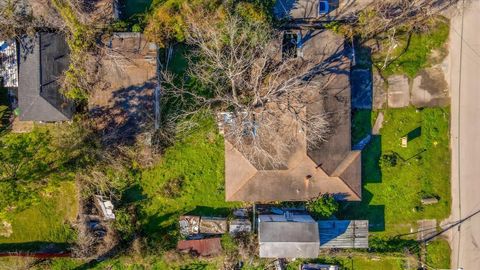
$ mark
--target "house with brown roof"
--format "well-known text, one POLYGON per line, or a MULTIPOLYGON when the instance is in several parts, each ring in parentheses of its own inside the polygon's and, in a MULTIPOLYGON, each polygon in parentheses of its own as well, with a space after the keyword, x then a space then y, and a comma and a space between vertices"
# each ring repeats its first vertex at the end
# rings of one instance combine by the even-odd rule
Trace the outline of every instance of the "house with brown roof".
MULTIPOLYGON (((351 117, 350 56, 344 44, 344 39, 328 30, 295 30, 291 33, 298 35, 297 56, 309 59, 327 59, 335 64, 329 66, 329 73, 335 73, 329 78, 328 86, 321 91, 305 94, 312 95, 313 101, 307 105, 306 113, 321 112, 329 116, 330 131, 323 142, 312 148, 309 144, 307 138, 309 132, 295 131, 296 142, 292 147, 284 166, 280 168, 271 168, 258 165, 252 162, 227 139, 225 139, 225 159, 226 201, 235 201, 265 202, 274 201, 305 201, 326 193, 333 194, 337 200, 356 201, 361 201, 361 152, 352 150, 351 139, 351 117)), ((322 83, 325 79, 321 72, 314 78, 322 83)))

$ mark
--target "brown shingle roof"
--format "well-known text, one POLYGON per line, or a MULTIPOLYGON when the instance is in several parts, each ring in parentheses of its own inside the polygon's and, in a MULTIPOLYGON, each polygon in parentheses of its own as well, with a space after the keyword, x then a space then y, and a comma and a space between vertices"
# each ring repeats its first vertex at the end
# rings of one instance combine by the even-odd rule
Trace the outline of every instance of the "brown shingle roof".
POLYGON ((232 145, 229 141, 225 140, 226 201, 303 201, 311 199, 325 193, 333 194, 339 200, 357 201, 361 200, 361 151, 351 151, 351 130, 350 85, 349 76, 350 59, 342 55, 343 49, 343 39, 327 31, 318 31, 310 34, 312 38, 303 46, 303 58, 316 58, 320 54, 331 53, 331 55, 338 54, 338 64, 335 71, 336 75, 323 94, 317 96, 315 102, 307 107, 307 112, 324 111, 329 117, 331 131, 326 141, 312 150, 307 146, 305 134, 298 133, 297 143, 288 159, 286 169, 260 169, 252 165, 247 158, 232 145))

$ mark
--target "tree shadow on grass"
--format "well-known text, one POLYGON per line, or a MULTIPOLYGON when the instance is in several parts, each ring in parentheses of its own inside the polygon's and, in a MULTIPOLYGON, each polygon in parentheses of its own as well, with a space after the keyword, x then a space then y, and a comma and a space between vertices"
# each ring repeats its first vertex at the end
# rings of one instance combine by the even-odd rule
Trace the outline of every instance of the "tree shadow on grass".
POLYGON ((129 187, 125 190, 123 191, 122 196, 122 203, 126 204, 130 203, 134 203, 147 199, 146 195, 143 193, 143 189, 140 184, 136 184, 129 187))
POLYGON ((68 251, 71 245, 67 243, 52 242, 36 241, 31 242, 11 243, 0 243, 0 253, 32 253, 59 254, 68 251))
POLYGON ((223 207, 219 208, 204 206, 196 206, 196 208, 186 214, 191 215, 207 216, 212 217, 226 217, 233 211, 229 208, 223 207))
POLYGON ((149 245, 154 246, 161 249, 163 248, 170 249, 175 247, 179 237, 178 218, 179 215, 176 213, 169 213, 165 214, 158 214, 150 215, 145 218, 141 228, 141 234, 147 237, 149 241, 149 245))

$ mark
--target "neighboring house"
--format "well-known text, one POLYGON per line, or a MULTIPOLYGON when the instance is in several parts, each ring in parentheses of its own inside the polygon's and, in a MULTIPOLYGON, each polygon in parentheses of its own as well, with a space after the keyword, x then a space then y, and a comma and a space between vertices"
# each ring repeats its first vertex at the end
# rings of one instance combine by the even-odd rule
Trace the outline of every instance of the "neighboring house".
POLYGON ((276 169, 257 166, 253 164, 229 141, 225 139, 225 153, 226 201, 237 201, 265 202, 274 201, 305 201, 326 193, 333 194, 337 200, 356 201, 361 201, 361 151, 352 151, 351 140, 351 109, 350 62, 349 54, 344 47, 344 39, 328 30, 296 31, 289 32, 298 36, 297 56, 314 61, 319 61, 318 65, 322 65, 323 61, 330 61, 331 68, 327 71, 334 76, 316 75, 319 85, 324 85, 325 89, 320 90, 316 93, 306 93, 312 96, 313 103, 307 105, 306 112, 321 112, 329 116, 330 131, 325 141, 318 146, 308 147, 305 137, 309 135, 296 130, 298 140, 296 144, 288 157, 285 168, 276 169))
POLYGON ((260 256, 262 258, 316 258, 319 253, 320 242, 317 222, 308 215, 294 215, 287 213, 284 215, 259 215, 258 220, 258 233, 260 256))
POLYGON ((19 118, 23 121, 38 121, 47 122, 66 121, 72 118, 74 107, 73 103, 64 97, 60 91, 59 79, 68 67, 69 63, 69 48, 62 33, 55 33, 39 32, 35 36, 23 38, 19 45, 18 74, 18 98, 19 118))
POLYGON ((18 75, 17 52, 17 46, 15 41, 0 41, 0 83, 2 83, 4 87, 9 88, 14 88, 18 87, 18 75))
POLYGON ((368 227, 369 225, 368 220, 321 220, 323 221, 318 221, 320 237, 320 249, 337 248, 368 248, 368 227))
POLYGON ((282 19, 298 20, 311 19, 322 19, 326 20, 331 19, 332 16, 337 16, 339 8, 341 8, 343 3, 341 2, 348 2, 350 1, 336 0, 277 0, 274 9, 274 13, 277 18, 282 19))

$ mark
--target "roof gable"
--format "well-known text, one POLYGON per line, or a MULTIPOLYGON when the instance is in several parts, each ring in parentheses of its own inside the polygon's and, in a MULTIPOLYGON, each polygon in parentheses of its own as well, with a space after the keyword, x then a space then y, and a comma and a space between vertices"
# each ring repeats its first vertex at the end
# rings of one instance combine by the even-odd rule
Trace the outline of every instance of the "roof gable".
POLYGON ((267 258, 314 258, 318 256, 320 243, 319 237, 318 226, 316 222, 302 222, 282 221, 264 222, 259 222, 259 235, 260 257, 267 258))
POLYGON ((73 111, 73 103, 65 98, 60 92, 60 87, 58 83, 58 79, 68 67, 69 60, 68 58, 69 50, 63 34, 41 32, 32 37, 26 37, 22 39, 19 51, 19 82, 18 95, 21 120, 42 121, 63 121, 68 120, 72 117, 73 111))

